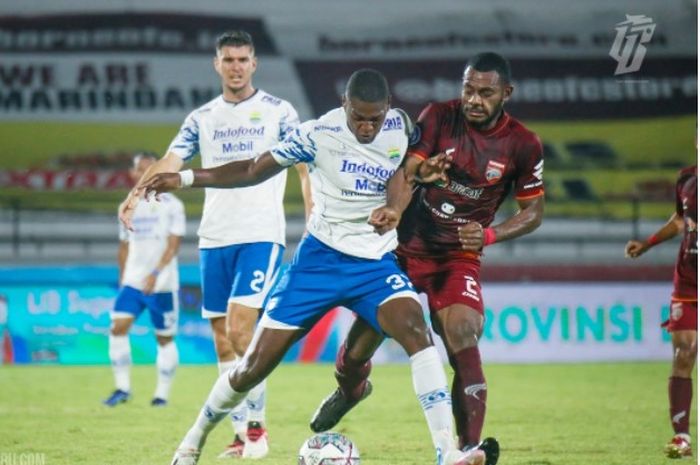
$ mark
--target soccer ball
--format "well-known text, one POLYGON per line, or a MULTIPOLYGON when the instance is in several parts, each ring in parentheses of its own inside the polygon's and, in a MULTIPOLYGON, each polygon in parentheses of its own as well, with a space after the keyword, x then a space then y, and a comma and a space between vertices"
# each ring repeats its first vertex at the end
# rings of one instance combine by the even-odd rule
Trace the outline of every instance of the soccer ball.
POLYGON ((298 458, 298 465, 360 465, 360 455, 359 451, 352 441, 342 434, 333 432, 323 432, 315 435, 306 440, 300 448, 298 458))

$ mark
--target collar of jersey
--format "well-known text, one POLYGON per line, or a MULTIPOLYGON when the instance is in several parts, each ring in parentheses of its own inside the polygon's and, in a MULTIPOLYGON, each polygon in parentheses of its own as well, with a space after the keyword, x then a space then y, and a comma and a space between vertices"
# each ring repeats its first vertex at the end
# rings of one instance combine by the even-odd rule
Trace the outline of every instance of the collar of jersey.
POLYGON ((237 102, 235 102, 227 101, 224 97, 222 93, 221 97, 222 99, 226 104, 233 105, 239 105, 252 99, 256 96, 258 95, 259 89, 255 88, 253 93, 248 97, 247 98, 237 102))
POLYGON ((505 127, 507 125, 510 118, 509 114, 504 110, 503 110, 502 114, 499 119, 497 123, 493 128, 486 130, 480 130, 470 125, 469 128, 475 131, 484 136, 490 136, 495 134, 505 127))

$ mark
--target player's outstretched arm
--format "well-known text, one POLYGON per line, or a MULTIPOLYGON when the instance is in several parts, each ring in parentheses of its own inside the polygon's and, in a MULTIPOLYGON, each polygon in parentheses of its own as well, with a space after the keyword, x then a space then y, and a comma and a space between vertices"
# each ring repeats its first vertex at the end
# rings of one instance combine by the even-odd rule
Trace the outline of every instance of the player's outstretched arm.
POLYGON ((630 258, 637 258, 643 254, 652 247, 657 244, 663 242, 672 238, 683 231, 684 227, 684 223, 683 218, 676 213, 674 213, 665 225, 661 227, 658 231, 644 240, 629 240, 625 247, 625 257, 630 258))
POLYGON ((139 188, 140 184, 145 180, 158 173, 169 172, 174 172, 180 170, 184 163, 182 158, 173 153, 169 152, 147 169, 137 184, 129 193, 126 198, 119 206, 119 219, 128 230, 133 230, 132 223, 132 218, 136 207, 139 201, 143 196, 143 190, 139 188))
POLYGON ((452 157, 444 153, 441 153, 425 160, 415 156, 408 156, 402 165, 387 182, 387 201, 385 205, 374 210, 371 214, 368 223, 374 227, 376 232, 381 235, 397 227, 403 213, 409 204, 412 196, 414 186, 416 182, 430 183, 435 182, 447 182, 447 171, 451 165, 452 157))
POLYGON ((299 176, 304 207, 305 215, 305 220, 309 221, 308 220, 312 210, 313 204, 311 193, 311 187, 308 169, 307 165, 303 163, 299 163, 294 165, 296 169, 299 176))
POLYGON ((232 162, 213 168, 206 169, 188 170, 178 173, 162 173, 154 176, 141 183, 139 187, 144 190, 144 195, 154 194, 171 191, 184 187, 201 187, 232 188, 254 186, 287 168, 277 163, 269 152, 265 152, 254 159, 232 162))
POLYGON ((460 241, 462 245, 462 250, 477 252, 483 247, 493 243, 512 239, 530 233, 539 227, 542 221, 544 209, 544 194, 533 198, 518 200, 520 209, 517 213, 500 224, 484 229, 481 224, 474 222, 468 223, 458 229, 460 241))

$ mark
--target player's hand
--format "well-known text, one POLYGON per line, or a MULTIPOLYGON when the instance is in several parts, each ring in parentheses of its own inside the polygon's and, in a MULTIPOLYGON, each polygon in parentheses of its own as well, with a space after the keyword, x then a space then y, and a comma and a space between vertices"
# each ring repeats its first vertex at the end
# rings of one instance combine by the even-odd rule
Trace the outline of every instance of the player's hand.
POLYGON ((451 154, 441 152, 421 162, 418 168, 417 174, 421 183, 437 183, 445 185, 449 185, 449 178, 446 171, 451 167, 451 163, 453 159, 451 154))
POLYGON ((177 173, 159 173, 142 182, 138 187, 139 188, 143 189, 143 194, 147 199, 150 194, 158 194, 175 190, 181 188, 181 176, 177 173))
POLYGON ((141 196, 141 190, 135 188, 130 191, 125 200, 121 203, 119 207, 118 214, 119 219, 125 227, 129 230, 133 231, 132 220, 136 206, 137 206, 141 196))
POLYGON ((393 207, 383 206, 372 211, 367 223, 373 226, 376 233, 382 235, 398 226, 401 216, 393 207))
POLYGON ((477 252, 483 247, 484 241, 484 233, 482 225, 477 222, 470 221, 463 226, 458 227, 458 236, 463 250, 477 252))
POLYGON ((637 258, 649 249, 649 246, 644 242, 636 240, 631 240, 626 244, 625 249, 625 257, 630 258, 637 258))
POLYGON ((157 274, 151 273, 153 274, 150 274, 144 279, 142 292, 145 294, 151 294, 154 290, 157 278, 157 274))

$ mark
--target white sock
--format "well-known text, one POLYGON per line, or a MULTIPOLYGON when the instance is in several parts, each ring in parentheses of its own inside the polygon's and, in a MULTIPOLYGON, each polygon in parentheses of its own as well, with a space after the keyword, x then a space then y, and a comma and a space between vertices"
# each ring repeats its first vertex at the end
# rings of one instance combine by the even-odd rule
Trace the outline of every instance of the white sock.
MULTIPOLYGON (((247 419, 248 409, 246 403, 244 402, 234 408, 230 411, 230 417, 235 434, 239 435, 243 439, 245 436, 247 428, 247 419)), ((238 359, 230 361, 218 362, 219 373, 221 374, 226 373, 235 367, 238 362, 238 359)))
POLYGON ((128 335, 121 336, 117 336, 110 333, 109 338, 109 355, 114 376, 115 384, 116 388, 130 393, 130 369, 132 364, 130 343, 128 335))
POLYGON ((248 416, 247 418, 248 422, 258 422, 264 424, 265 420, 266 394, 266 380, 263 381, 249 391, 246 401, 248 412, 248 416))
POLYGON ((154 397, 167 400, 178 363, 178 351, 175 343, 172 341, 162 346, 158 344, 157 349, 157 355, 156 364, 158 376, 157 379, 157 384, 154 397))
POLYGON ((180 445, 180 448, 201 450, 207 436, 213 429, 217 423, 227 416, 232 409, 240 403, 244 403, 247 392, 238 392, 232 389, 229 383, 229 374, 228 372, 221 375, 215 383, 208 397, 195 422, 185 436, 180 445))
POLYGON ((442 463, 440 458, 456 447, 454 438, 450 391, 448 389, 446 375, 437 349, 432 346, 412 355, 410 359, 414 389, 425 415, 434 446, 438 455, 438 463, 442 463))

